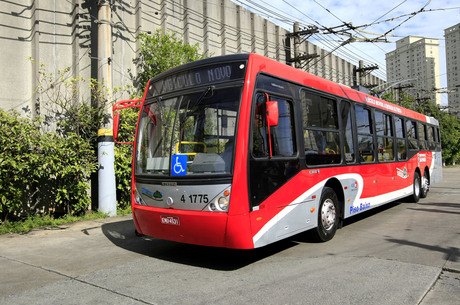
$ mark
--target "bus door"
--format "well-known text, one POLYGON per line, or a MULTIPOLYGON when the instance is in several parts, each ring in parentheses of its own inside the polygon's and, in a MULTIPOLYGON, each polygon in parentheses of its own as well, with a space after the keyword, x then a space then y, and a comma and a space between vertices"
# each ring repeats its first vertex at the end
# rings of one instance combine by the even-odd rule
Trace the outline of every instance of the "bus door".
POLYGON ((251 141, 249 161, 249 191, 251 215, 251 227, 255 234, 284 207, 290 203, 289 188, 296 187, 287 182, 300 171, 300 162, 298 153, 294 119, 295 115, 293 99, 262 91, 258 91, 255 95, 253 107, 253 114, 251 128, 251 141))

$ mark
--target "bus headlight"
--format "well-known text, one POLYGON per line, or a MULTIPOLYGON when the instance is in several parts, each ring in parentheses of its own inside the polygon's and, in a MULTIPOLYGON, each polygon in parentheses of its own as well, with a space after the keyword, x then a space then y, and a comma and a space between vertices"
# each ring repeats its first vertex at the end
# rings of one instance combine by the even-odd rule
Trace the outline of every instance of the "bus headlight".
POLYGON ((219 197, 218 202, 217 200, 219 209, 223 211, 227 211, 228 209, 229 202, 227 197, 219 197))
POLYGON ((225 190, 220 193, 210 201, 210 203, 203 209, 206 210, 216 212, 227 212, 229 208, 229 206, 230 188, 226 188, 225 190))

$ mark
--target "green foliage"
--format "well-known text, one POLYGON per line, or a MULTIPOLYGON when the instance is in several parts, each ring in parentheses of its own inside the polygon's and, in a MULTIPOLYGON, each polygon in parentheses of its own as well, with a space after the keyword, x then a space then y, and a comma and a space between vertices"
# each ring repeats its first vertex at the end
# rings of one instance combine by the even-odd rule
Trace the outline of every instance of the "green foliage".
POLYGON ((93 150, 89 144, 76 134, 70 133, 64 138, 53 132, 43 132, 41 128, 42 120, 31 120, 19 117, 19 113, 9 113, 0 109, 0 220, 17 219, 36 214, 56 215, 65 213, 74 215, 83 213, 88 207, 90 202, 87 192, 90 173, 96 169, 97 165, 93 150))
MULTIPOLYGON (((117 184, 117 194, 118 206, 120 209, 124 209, 130 205, 131 195, 131 186, 132 164, 132 145, 120 144, 115 145, 115 172, 117 184)), ((122 120, 120 125, 118 141, 123 142, 132 142, 134 138, 135 129, 138 116, 138 108, 134 109, 127 109, 122 111, 122 120)))
POLYGON ((133 61, 138 67, 139 74, 134 78, 134 86, 137 88, 138 92, 142 92, 149 79, 162 72, 182 64, 204 58, 204 55, 200 53, 198 44, 192 45, 186 44, 174 34, 163 34, 158 29, 154 34, 141 33, 138 37, 140 44, 140 55, 133 61))
POLYGON ((456 164, 460 162, 460 121, 456 116, 449 114, 445 112, 441 112, 441 118, 437 118, 440 122, 441 139, 442 147, 443 152, 442 153, 443 159, 446 164, 456 164))
MULTIPOLYGON (((80 138, 89 145, 93 149, 92 157, 96 156, 97 146, 97 130, 109 121, 111 114, 107 110, 111 107, 111 103, 108 99, 108 92, 106 88, 102 86, 94 79, 87 80, 69 75, 67 69, 59 71, 57 75, 48 74, 43 67, 40 71, 41 76, 38 88, 42 96, 46 97, 44 103, 48 113, 46 123, 55 127, 56 132, 62 137, 67 138, 69 134, 74 134, 80 138), (80 87, 87 88, 90 93, 89 96, 84 96, 78 93, 76 89, 80 87)), ((130 202, 131 160, 132 151, 131 147, 125 146, 117 146, 115 149, 115 168, 118 208, 124 210, 130 202)), ((128 113, 122 117, 128 122, 122 123, 120 135, 123 140, 132 141, 132 139, 126 139, 130 136, 133 138, 137 116, 137 110, 133 115, 128 113), (127 125, 131 126, 130 131, 127 125)), ((120 98, 119 94, 127 91, 129 87, 124 90, 119 89, 115 89, 113 93, 113 98, 116 99, 120 98)), ((97 175, 93 175, 93 179, 97 179, 97 175)))

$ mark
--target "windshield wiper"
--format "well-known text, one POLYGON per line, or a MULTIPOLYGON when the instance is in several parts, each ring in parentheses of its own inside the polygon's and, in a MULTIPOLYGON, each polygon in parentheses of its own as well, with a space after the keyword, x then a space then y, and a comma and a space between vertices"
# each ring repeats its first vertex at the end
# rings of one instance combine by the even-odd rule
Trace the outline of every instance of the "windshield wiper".
MULTIPOLYGON (((215 86, 209 86, 203 92, 194 102, 191 107, 194 107, 200 104, 207 95, 211 92, 211 96, 213 95, 214 87, 215 86)), ((187 105, 184 112, 185 114, 185 116, 183 120, 182 119, 179 125, 182 126, 187 116, 186 117, 187 112, 190 107, 190 99, 187 101, 187 105)), ((179 106, 180 108, 180 105, 179 106)))
MULTIPOLYGON (((184 116, 181 120, 180 115, 180 110, 183 100, 179 102, 178 104, 177 111, 176 115, 174 119, 173 130, 173 134, 175 129, 177 118, 178 116, 179 118, 179 131, 178 129, 179 134, 180 134, 182 127, 185 122, 187 118, 187 113, 191 103, 190 102, 190 98, 187 102, 187 105, 184 112, 184 116)), ((212 95, 215 87, 213 86, 208 86, 194 102, 193 101, 192 107, 194 107, 200 104, 205 97, 211 92, 211 97, 212 95)), ((174 137, 172 133, 170 143, 170 155, 172 155, 173 145, 173 141, 174 137)), ((182 98, 183 99, 183 95, 182 98)))

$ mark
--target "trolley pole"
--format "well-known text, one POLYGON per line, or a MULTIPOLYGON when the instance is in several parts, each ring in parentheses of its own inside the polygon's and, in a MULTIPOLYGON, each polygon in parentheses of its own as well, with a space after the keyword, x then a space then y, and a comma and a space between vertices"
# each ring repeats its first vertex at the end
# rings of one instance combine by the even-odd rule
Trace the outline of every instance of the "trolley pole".
POLYGON ((112 127, 111 107, 112 97, 112 67, 111 63, 112 47, 111 8, 109 0, 99 0, 98 5, 98 82, 107 93, 107 101, 106 110, 110 115, 109 123, 101 127, 98 131, 98 162, 99 166, 98 175, 98 206, 100 211, 111 216, 116 216, 116 191, 114 161, 114 141, 112 127))

